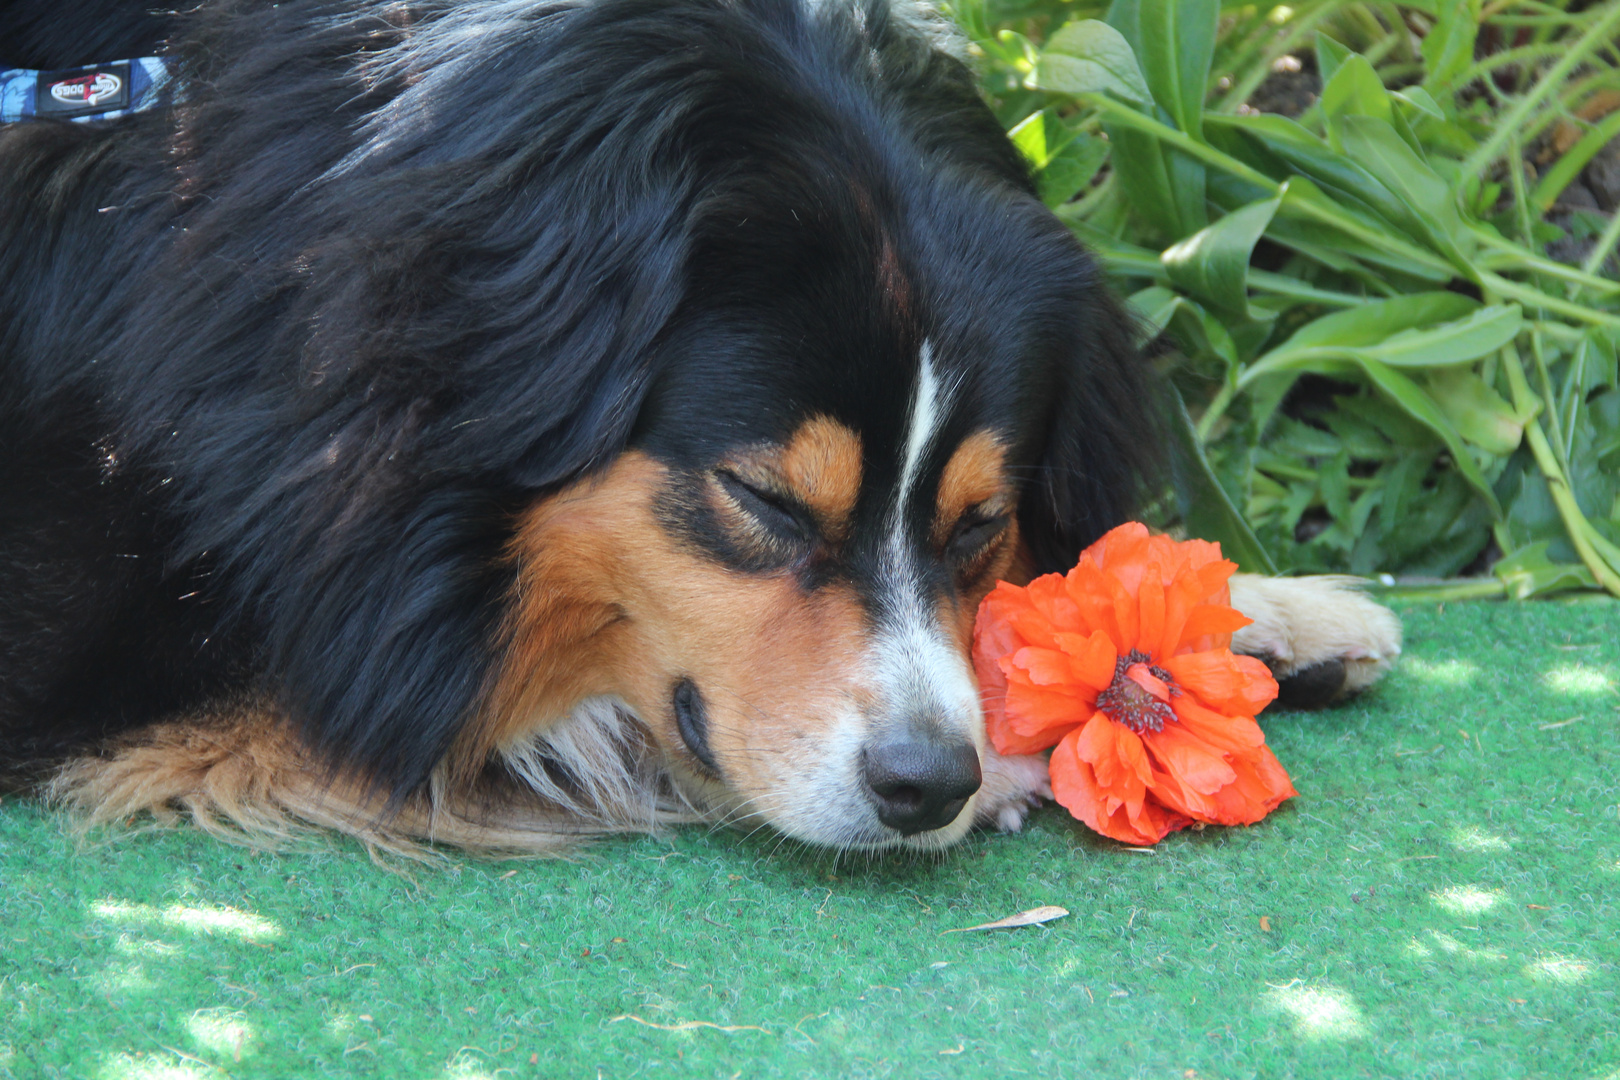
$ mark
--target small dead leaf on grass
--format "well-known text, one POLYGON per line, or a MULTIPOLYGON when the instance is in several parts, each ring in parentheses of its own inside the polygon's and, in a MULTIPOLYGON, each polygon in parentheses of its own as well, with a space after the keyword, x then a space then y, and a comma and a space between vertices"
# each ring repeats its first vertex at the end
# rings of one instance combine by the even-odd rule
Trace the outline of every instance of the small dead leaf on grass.
POLYGON ((1271 932, 1271 925, 1269 916, 1262 915, 1259 919, 1259 925, 1262 932, 1271 932))
POLYGON ((650 1028, 674 1032, 703 1028, 713 1029, 726 1033, 733 1033, 741 1031, 756 1031, 771 1034, 767 1029, 753 1025, 742 1025, 728 1026, 705 1021, 686 1021, 671 1025, 654 1023, 632 1014, 624 1014, 610 1019, 609 1023, 617 1023, 625 1020, 629 1020, 650 1028))
POLYGON ((955 928, 942 931, 943 934, 988 930, 1017 928, 1045 923, 1069 915, 1068 909, 1053 905, 1046 905, 1015 914, 1002 919, 964 928, 955 928))

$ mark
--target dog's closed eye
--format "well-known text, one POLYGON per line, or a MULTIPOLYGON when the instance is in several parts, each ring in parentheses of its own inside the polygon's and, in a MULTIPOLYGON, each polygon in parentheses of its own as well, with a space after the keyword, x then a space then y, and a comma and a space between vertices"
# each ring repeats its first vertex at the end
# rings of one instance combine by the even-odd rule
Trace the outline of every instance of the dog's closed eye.
POLYGON ((718 470, 715 474, 716 481, 732 504, 765 532, 772 541, 798 549, 807 547, 815 540, 815 530, 808 513, 785 496, 756 482, 750 482, 727 470, 718 470))
POLYGON ((984 508, 968 511, 955 526, 944 548, 945 557, 955 565, 962 581, 970 582, 981 576, 1006 537, 1012 520, 1011 513, 989 513, 984 508))
POLYGON ((970 513, 958 522, 947 544, 946 555, 957 562, 966 562, 983 551, 1006 530, 1012 518, 1007 514, 996 514, 988 517, 981 513, 970 513))

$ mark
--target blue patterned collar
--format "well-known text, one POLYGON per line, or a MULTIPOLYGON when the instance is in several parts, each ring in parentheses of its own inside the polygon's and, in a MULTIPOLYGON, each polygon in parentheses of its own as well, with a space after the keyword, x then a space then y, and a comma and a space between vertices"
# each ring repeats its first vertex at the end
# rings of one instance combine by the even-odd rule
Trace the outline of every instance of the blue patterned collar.
POLYGON ((173 100, 172 60, 159 57, 149 57, 49 71, 0 67, 0 123, 37 119, 57 119, 84 122, 105 121, 168 104, 173 100))

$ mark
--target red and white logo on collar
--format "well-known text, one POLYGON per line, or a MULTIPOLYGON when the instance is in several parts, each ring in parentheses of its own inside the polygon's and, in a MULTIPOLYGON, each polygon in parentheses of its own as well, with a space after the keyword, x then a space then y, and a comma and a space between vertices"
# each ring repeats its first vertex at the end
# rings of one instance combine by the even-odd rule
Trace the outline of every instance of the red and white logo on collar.
POLYGON ((67 106, 93 106, 117 96, 122 90, 123 82, 117 75, 106 72, 91 72, 80 76, 54 82, 49 85, 50 97, 67 106))

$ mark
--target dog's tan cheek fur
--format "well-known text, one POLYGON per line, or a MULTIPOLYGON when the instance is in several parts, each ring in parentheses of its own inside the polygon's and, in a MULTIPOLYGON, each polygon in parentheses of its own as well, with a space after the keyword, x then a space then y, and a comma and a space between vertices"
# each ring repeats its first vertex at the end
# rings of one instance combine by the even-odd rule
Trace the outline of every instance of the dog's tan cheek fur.
POLYGON ((795 744, 813 745, 842 701, 859 700, 858 659, 865 629, 854 593, 832 586, 807 596, 788 573, 756 575, 730 571, 667 533, 654 508, 665 470, 642 454, 628 453, 602 476, 536 505, 521 525, 511 551, 520 569, 506 661, 492 693, 489 716, 460 754, 469 766, 561 719, 586 696, 609 695, 621 698, 641 716, 670 758, 693 767, 674 722, 669 699, 682 678, 693 679, 705 701, 711 746, 729 786, 744 796, 777 787, 795 744))

